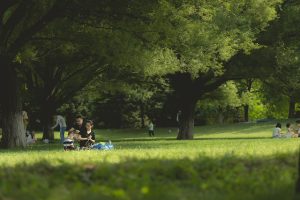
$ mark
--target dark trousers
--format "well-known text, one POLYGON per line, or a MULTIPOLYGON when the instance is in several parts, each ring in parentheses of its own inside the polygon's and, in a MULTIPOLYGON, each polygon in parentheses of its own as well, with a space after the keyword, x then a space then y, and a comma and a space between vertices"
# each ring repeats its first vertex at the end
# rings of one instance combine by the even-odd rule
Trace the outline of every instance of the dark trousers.
POLYGON ((153 136, 154 136, 154 130, 149 130, 148 132, 150 137, 153 136))

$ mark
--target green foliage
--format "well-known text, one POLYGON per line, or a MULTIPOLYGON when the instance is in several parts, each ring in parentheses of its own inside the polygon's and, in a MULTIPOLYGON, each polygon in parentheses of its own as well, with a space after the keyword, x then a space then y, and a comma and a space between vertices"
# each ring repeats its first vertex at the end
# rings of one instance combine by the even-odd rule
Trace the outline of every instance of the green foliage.
POLYGON ((210 124, 227 122, 232 122, 238 120, 238 110, 237 108, 241 107, 242 103, 238 95, 238 91, 235 83, 231 81, 229 81, 213 92, 209 94, 205 95, 203 100, 199 101, 198 105, 198 109, 200 113, 199 117, 205 119, 206 123, 210 124))
POLYGON ((177 72, 186 72, 190 73, 195 77, 202 73, 206 73, 212 71, 216 74, 222 74, 224 71, 223 63, 227 61, 239 51, 243 51, 248 52, 253 49, 258 48, 259 44, 254 41, 258 33, 266 28, 269 21, 275 19, 276 15, 276 7, 280 1, 228 1, 225 2, 217 0, 213 1, 166 1, 160 0, 158 8, 150 15, 154 20, 150 27, 154 30, 159 30, 155 33, 160 35, 160 40, 155 41, 164 49, 157 51, 158 56, 156 59, 150 58, 155 62, 146 70, 155 74, 165 74, 177 72), (165 69, 164 73, 161 69, 165 69))

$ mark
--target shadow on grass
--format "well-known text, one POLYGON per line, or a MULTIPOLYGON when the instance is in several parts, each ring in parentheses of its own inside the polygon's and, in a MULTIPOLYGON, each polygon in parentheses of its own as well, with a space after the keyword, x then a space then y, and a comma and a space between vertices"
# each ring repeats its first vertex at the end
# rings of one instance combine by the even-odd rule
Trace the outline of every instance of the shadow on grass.
POLYGON ((11 199, 62 199, 66 200, 77 199, 160 199, 168 200, 181 199, 202 199, 206 200, 219 199, 255 199, 293 199, 297 170, 297 154, 289 154, 287 155, 280 155, 274 158, 253 158, 243 159, 230 155, 218 158, 200 157, 196 159, 125 159, 121 162, 117 163, 101 162, 83 162, 75 165, 67 160, 55 165, 46 160, 33 164, 22 164, 12 167, 0 166, 0 198, 11 199))

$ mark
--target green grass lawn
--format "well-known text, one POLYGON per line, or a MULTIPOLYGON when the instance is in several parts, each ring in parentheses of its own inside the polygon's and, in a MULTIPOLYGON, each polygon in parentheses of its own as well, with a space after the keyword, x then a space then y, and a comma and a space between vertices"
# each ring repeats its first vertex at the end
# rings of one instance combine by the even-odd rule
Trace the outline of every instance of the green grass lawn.
MULTIPOLYGON (((59 144, 45 144, 39 143, 31 146, 25 150, 0 150, 0 199, 129 199, 226 199, 295 199, 294 191, 297 178, 297 153, 300 143, 300 139, 271 139, 273 124, 267 123, 259 124, 245 124, 196 127, 194 141, 175 141, 177 129, 157 129, 155 138, 149 138, 145 130, 96 130, 96 138, 102 141, 111 139, 115 146, 115 150, 109 151, 84 151, 64 152, 59 144)), ((58 132, 55 136, 58 140, 58 132)))

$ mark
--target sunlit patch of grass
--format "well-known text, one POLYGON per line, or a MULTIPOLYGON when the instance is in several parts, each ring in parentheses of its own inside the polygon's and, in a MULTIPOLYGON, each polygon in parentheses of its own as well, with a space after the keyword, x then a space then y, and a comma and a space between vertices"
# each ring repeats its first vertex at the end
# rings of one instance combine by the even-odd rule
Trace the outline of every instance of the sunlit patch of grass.
MULTIPOLYGON (((103 141, 111 138, 116 148, 111 151, 80 151, 64 152, 58 141, 58 133, 56 133, 56 144, 44 144, 40 142, 25 149, 0 150, 0 199, 5 196, 11 199, 20 199, 20 197, 31 199, 97 199, 101 198, 108 199, 213 199, 257 199, 291 199, 294 194, 294 187, 297 176, 297 151, 300 144, 300 139, 271 139, 273 124, 240 124, 234 125, 196 127, 195 141, 176 141, 176 128, 171 129, 167 128, 156 130, 156 137, 148 137, 145 130, 97 130, 97 138, 103 141), (14 192, 14 187, 18 188, 18 192, 14 192), (38 193, 42 186, 43 193, 38 193), (26 188, 23 184, 31 185, 26 188), (40 186, 37 182, 44 182, 40 186)), ((38 134, 39 139, 42 134, 38 134)))

